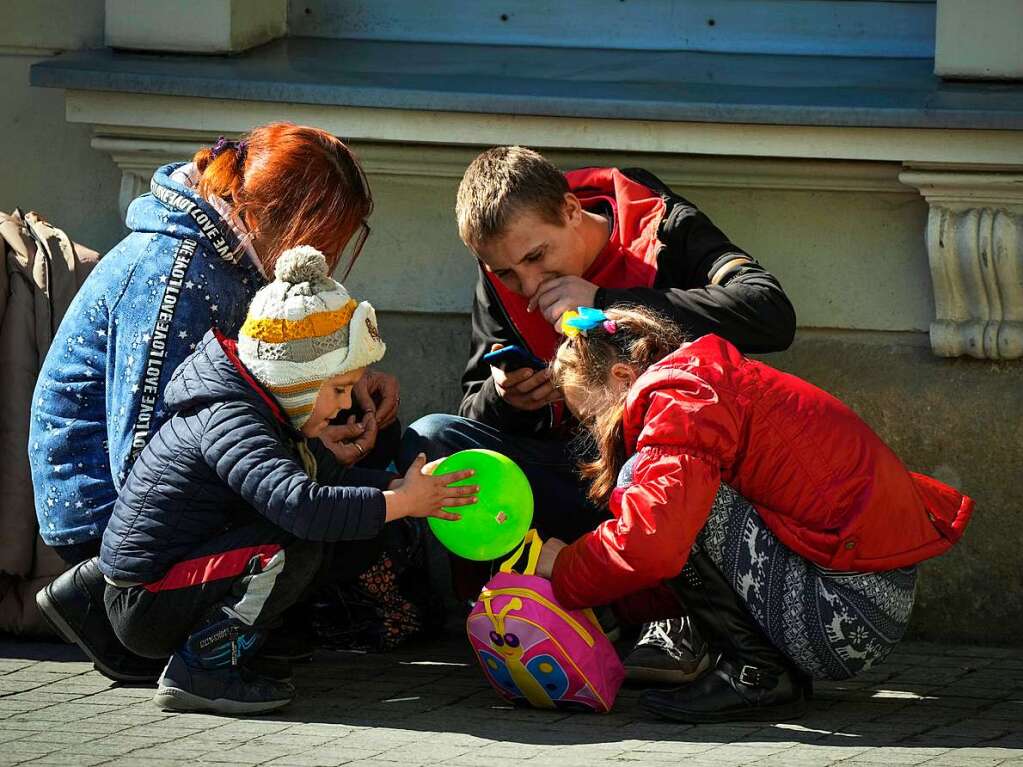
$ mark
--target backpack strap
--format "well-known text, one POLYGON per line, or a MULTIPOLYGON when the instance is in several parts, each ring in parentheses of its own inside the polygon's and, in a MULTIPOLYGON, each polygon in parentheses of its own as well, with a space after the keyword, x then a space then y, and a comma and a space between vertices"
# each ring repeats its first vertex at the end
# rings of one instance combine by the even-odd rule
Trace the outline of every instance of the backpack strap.
POLYGON ((520 544, 510 557, 502 563, 499 569, 500 573, 515 573, 514 567, 526 549, 529 545, 526 567, 522 570, 521 575, 535 575, 536 568, 543 544, 542 540, 535 529, 529 529, 520 544))

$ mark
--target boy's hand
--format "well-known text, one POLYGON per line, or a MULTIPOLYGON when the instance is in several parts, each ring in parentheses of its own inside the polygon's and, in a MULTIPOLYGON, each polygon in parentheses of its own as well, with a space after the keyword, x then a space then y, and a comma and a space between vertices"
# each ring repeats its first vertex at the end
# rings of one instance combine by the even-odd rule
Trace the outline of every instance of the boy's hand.
POLYGON ((543 545, 537 563, 536 574, 547 579, 551 579, 553 570, 556 560, 562 549, 566 548, 567 544, 562 540, 555 538, 549 538, 543 545))
MULTIPOLYGON (((508 372, 496 367, 491 367, 491 373, 498 395, 514 408, 525 411, 533 411, 538 410, 553 402, 562 399, 561 392, 549 381, 549 369, 537 371, 530 368, 522 368, 508 372)), ((491 352, 502 348, 502 344, 493 344, 491 352)))
POLYGON ((353 396, 365 413, 375 413, 378 428, 387 428, 397 417, 400 403, 399 384, 396 377, 386 373, 370 369, 360 378, 353 388, 353 396))
POLYGON ((366 412, 360 422, 355 422, 355 415, 350 415, 346 424, 327 426, 320 435, 321 440, 339 462, 346 466, 352 466, 368 454, 374 448, 378 430, 376 419, 372 412, 366 412))
POLYGON ((475 472, 471 469, 435 476, 431 473, 443 459, 439 459, 427 464, 425 454, 418 454, 403 478, 392 481, 384 495, 386 503, 386 520, 391 521, 405 516, 420 517, 436 517, 448 520, 459 520, 459 515, 444 511, 441 507, 464 506, 476 503, 479 487, 474 485, 454 487, 446 487, 452 483, 471 477, 475 472))
POLYGON ((565 311, 574 310, 581 306, 592 306, 598 287, 594 284, 575 276, 562 276, 547 280, 541 283, 527 306, 528 311, 540 310, 546 320, 560 331, 557 324, 565 311))

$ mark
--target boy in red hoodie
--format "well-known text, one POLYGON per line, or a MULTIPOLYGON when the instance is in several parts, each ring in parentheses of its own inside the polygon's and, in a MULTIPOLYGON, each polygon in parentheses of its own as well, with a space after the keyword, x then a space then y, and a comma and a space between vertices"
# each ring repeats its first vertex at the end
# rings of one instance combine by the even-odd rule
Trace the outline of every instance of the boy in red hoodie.
MULTIPOLYGON (((405 464, 421 451, 433 459, 460 449, 485 448, 499 451, 518 461, 530 479, 536 500, 535 523, 542 535, 574 540, 599 522, 603 514, 587 500, 586 489, 577 474, 577 452, 569 446, 579 431, 544 369, 524 368, 504 370, 490 366, 483 356, 497 348, 517 344, 544 362, 552 358, 560 338, 556 325, 564 311, 580 306, 637 305, 662 312, 691 338, 712 332, 729 340, 745 352, 770 352, 788 348, 795 332, 795 312, 777 280, 723 234, 702 212, 645 170, 590 167, 563 173, 535 151, 516 146, 492 148, 479 155, 464 173, 455 205, 460 235, 479 263, 473 308, 471 352, 462 380, 464 394, 458 415, 430 415, 414 423, 407 432, 403 449, 405 464)), ((685 681, 704 666, 702 643, 681 619, 650 626, 626 663, 631 675, 662 681, 685 681)))

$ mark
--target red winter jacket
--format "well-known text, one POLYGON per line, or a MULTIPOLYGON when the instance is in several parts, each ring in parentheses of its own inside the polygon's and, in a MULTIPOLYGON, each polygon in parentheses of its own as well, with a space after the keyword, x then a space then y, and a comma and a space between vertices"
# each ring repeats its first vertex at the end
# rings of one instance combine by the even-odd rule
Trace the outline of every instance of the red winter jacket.
POLYGON ((973 501, 947 485, 908 471, 889 447, 850 409, 835 398, 803 380, 742 356, 732 344, 711 334, 683 346, 641 375, 627 395, 624 428, 627 454, 641 454, 634 465, 633 484, 614 492, 610 505, 614 517, 560 552, 551 577, 557 598, 569 609, 604 604, 654 585, 678 574, 707 518, 720 483, 726 482, 753 504, 768 527, 790 549, 823 567, 845 571, 876 571, 908 566, 942 553, 960 538, 973 510, 973 501))

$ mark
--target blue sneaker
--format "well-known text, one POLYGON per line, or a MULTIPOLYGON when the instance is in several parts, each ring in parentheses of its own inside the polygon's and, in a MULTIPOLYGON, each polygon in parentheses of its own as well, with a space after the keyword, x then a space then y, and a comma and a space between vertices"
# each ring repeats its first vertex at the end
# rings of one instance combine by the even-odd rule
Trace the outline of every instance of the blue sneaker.
POLYGON ((243 663, 247 656, 254 655, 264 637, 264 632, 245 625, 233 618, 226 618, 206 626, 188 637, 183 647, 171 657, 159 679, 154 702, 163 710, 179 712, 206 712, 234 715, 254 714, 278 709, 290 703, 294 696, 295 688, 290 682, 258 674, 243 663))

